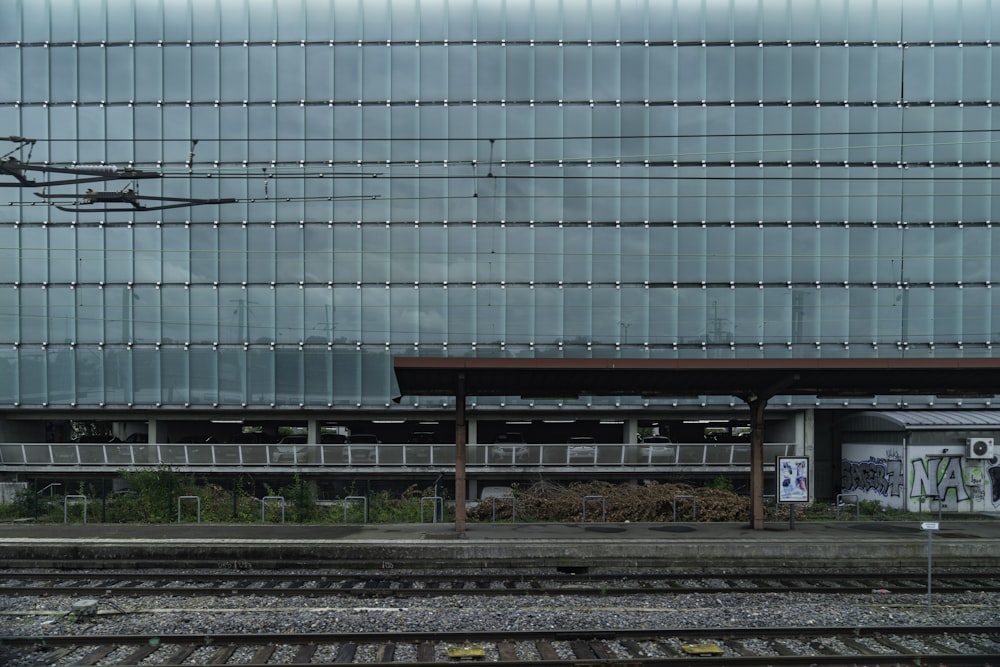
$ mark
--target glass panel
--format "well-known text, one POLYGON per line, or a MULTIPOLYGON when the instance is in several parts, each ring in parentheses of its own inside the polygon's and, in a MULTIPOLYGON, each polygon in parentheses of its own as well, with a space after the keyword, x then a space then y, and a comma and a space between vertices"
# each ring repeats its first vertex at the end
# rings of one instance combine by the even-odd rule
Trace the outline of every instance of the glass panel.
POLYGON ((244 337, 246 330, 245 307, 245 294, 241 300, 234 298, 241 293, 237 290, 218 290, 205 286, 194 286, 189 290, 190 310, 187 319, 190 323, 190 343, 212 344, 222 342, 245 342, 244 337), (243 313, 244 319, 238 319, 237 313, 243 313))
POLYGON ((7 283, 12 283, 20 280, 20 253, 18 241, 20 230, 10 225, 0 225, 0 281, 7 283))
POLYGON ((132 402, 132 393, 131 380, 132 376, 131 363, 131 351, 125 347, 105 348, 103 354, 105 400, 109 403, 124 404, 132 402))
POLYGON ((48 349, 46 362, 48 395, 48 402, 67 404, 76 402, 76 388, 74 378, 74 356, 72 350, 64 348, 48 349))
POLYGON ((20 258, 21 274, 19 279, 24 282, 42 283, 47 281, 49 272, 48 266, 47 239, 47 232, 44 228, 32 227, 21 228, 20 241, 20 258))
POLYGON ((333 400, 332 385, 331 354, 325 349, 307 349, 304 354, 303 362, 304 366, 304 401, 310 405, 331 405, 333 400))
POLYGON ((275 299, 276 343, 301 343, 305 341, 303 316, 304 312, 304 293, 302 287, 288 287, 282 286, 274 289, 275 299))
MULTIPOLYGON (((416 339, 411 334, 411 328, 404 324, 397 340, 404 343, 418 340, 423 343, 459 342, 470 338, 461 336, 464 326, 455 332, 460 338, 452 340, 451 333, 446 327, 448 311, 447 301, 449 294, 448 290, 427 285, 417 290, 404 290, 411 295, 405 299, 412 312, 413 330, 420 332, 416 339)), ((397 300, 397 296, 405 296, 393 291, 394 322, 407 321, 399 310, 402 300, 397 300)))
POLYGON ((54 287, 48 290, 48 307, 49 313, 48 317, 49 329, 47 336, 48 341, 54 343, 70 343, 75 342, 76 299, 74 291, 63 287, 54 287))
POLYGON ((303 391, 303 375, 304 371, 302 363, 303 359, 302 353, 295 349, 279 349, 275 351, 274 380, 276 402, 283 405, 302 405, 304 400, 303 391))
POLYGON ((458 344, 465 344, 477 342, 477 334, 476 303, 477 291, 467 287, 450 287, 447 291, 447 304, 446 308, 447 320, 442 323, 449 336, 449 341, 458 344))
POLYGON ((361 385, 361 399, 365 402, 384 405, 386 400, 391 398, 390 388, 392 384, 391 373, 391 357, 388 350, 367 352, 361 359, 362 370, 361 385))
POLYGON ((706 445, 680 445, 678 448, 678 464, 700 464, 704 462, 706 445))
MULTIPOLYGON (((247 357, 245 351, 238 349, 221 350, 211 359, 212 365, 203 371, 211 375, 205 375, 201 385, 204 392, 212 392, 217 385, 218 389, 218 401, 227 404, 247 404, 249 396, 247 389, 247 357), (216 377, 216 362, 218 366, 216 377)), ((192 373, 195 368, 195 360, 192 359, 192 373)), ((194 393, 194 380, 192 376, 192 393, 194 393)))
POLYGON ((216 353, 210 349, 192 348, 188 354, 189 365, 188 370, 189 385, 191 389, 190 398, 192 402, 211 405, 218 402, 217 389, 219 385, 219 378, 216 369, 216 353))
MULTIPOLYGON (((183 405, 192 401, 189 389, 192 385, 188 365, 189 351, 175 348, 163 348, 160 353, 162 362, 160 378, 161 379, 160 398, 163 404, 170 406, 183 405)), ((208 356, 204 351, 201 356, 208 356)), ((203 360, 209 362, 208 358, 203 360)))
POLYGON ((47 342, 47 291, 39 287, 23 287, 16 291, 20 296, 20 305, 19 309, 20 317, 20 334, 14 339, 23 343, 36 343, 47 342))
POLYGON ((389 324, 389 288, 361 288, 361 299, 360 340, 367 343, 381 343, 388 342, 390 329, 389 324))
POLYGON ((160 388, 161 384, 159 362, 159 351, 151 348, 134 348, 132 355, 133 391, 133 401, 137 403, 155 404, 160 402, 160 388))

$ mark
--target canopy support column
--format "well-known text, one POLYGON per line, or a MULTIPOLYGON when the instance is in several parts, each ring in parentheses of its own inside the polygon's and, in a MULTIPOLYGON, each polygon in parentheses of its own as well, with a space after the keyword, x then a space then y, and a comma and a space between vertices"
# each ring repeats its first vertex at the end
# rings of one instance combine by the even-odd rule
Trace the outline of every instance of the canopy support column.
POLYGON ((751 468, 750 485, 750 497, 751 529, 760 530, 764 529, 763 481, 764 412, 767 402, 767 398, 751 397, 747 402, 750 409, 751 437, 750 464, 751 468))
POLYGON ((455 395, 456 400, 455 463, 455 529, 457 534, 464 535, 466 526, 466 457, 467 435, 465 379, 464 373, 458 373, 455 395))

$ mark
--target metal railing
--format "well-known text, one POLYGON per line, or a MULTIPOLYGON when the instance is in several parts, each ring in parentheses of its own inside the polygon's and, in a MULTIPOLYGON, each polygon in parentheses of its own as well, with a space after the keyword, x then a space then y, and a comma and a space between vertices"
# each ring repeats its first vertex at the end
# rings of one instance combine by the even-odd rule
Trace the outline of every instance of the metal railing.
MULTIPOLYGON (((185 468, 259 467, 273 469, 292 467, 415 467, 454 466, 454 444, 243 444, 187 443, 154 444, 138 443, 1 443, 0 448, 0 469, 30 469, 67 467, 112 469, 163 466, 185 468)), ((689 466, 745 466, 750 464, 750 446, 746 443, 658 443, 654 445, 607 443, 580 446, 542 443, 538 444, 468 445, 467 464, 471 467, 610 467, 689 466)), ((764 462, 770 462, 777 456, 797 454, 796 443, 765 443, 764 462)))

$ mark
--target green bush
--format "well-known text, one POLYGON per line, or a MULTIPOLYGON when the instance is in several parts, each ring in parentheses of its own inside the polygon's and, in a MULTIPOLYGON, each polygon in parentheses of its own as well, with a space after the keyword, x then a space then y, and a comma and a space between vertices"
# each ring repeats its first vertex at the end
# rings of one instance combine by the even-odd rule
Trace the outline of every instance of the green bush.
POLYGON ((733 492, 734 485, 731 479, 722 476, 718 476, 712 480, 707 485, 707 487, 713 489, 726 492, 733 492))

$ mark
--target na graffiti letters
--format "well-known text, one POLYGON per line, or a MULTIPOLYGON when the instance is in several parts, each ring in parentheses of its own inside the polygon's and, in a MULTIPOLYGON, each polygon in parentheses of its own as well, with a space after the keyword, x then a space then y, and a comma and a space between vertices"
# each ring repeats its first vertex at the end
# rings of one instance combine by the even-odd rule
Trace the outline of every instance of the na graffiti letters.
POLYGON ((915 459, 911 460, 912 470, 912 485, 910 491, 910 498, 928 497, 945 498, 951 489, 955 490, 956 500, 960 502, 970 500, 963 477, 960 457, 928 457, 924 459, 915 459))

